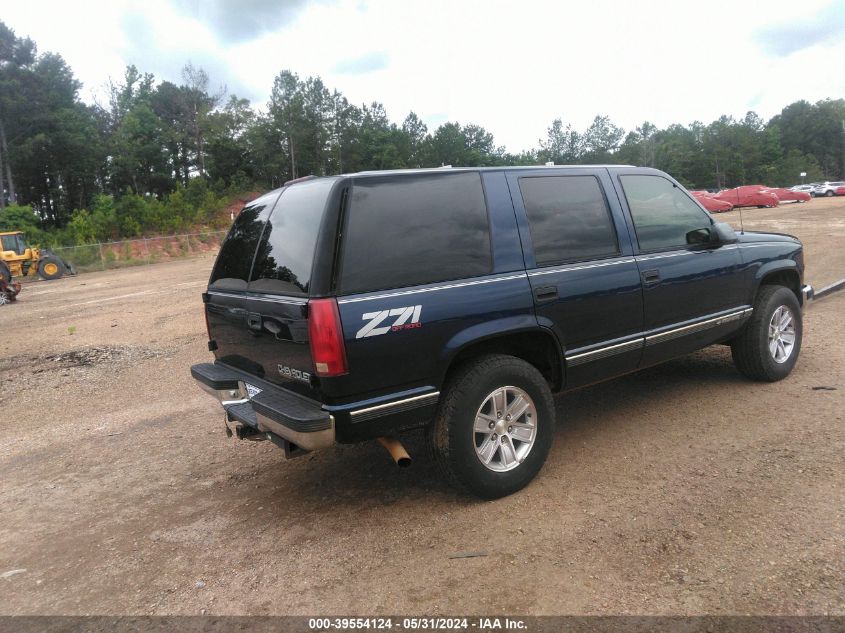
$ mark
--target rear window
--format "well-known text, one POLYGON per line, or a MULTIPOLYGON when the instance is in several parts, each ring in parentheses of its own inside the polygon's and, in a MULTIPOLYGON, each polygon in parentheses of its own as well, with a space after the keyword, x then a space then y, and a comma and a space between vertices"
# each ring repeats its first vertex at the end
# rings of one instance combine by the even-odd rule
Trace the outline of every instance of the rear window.
POLYGON ((245 291, 249 274, 255 251, 267 219, 279 194, 277 190, 259 198, 245 206, 235 221, 222 245, 213 269, 209 285, 210 289, 245 291))
POLYGON ((267 228, 258 248, 250 279, 249 290, 262 293, 300 295, 308 293, 317 239, 327 198, 334 184, 334 179, 322 179, 295 184, 284 190, 267 223, 267 228))
POLYGON ((486 206, 480 175, 476 172, 446 174, 428 174, 389 179, 362 179, 354 184, 347 216, 343 250, 340 289, 347 294, 425 284, 488 274, 492 269, 490 239, 486 206))

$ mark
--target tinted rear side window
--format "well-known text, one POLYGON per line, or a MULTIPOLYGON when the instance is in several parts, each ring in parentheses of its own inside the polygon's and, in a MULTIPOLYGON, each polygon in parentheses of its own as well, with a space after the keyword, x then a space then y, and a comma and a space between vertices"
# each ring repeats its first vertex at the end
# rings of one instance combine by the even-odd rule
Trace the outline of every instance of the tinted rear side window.
POLYGON ((610 256, 618 253, 618 245, 615 231, 608 207, 598 181, 593 175, 580 176, 521 177, 519 183, 530 227, 530 232, 536 261, 538 266, 610 256))
POLYGON ((480 176, 477 172, 464 173, 415 175, 387 180, 363 179, 354 184, 347 216, 341 272, 341 292, 348 293, 403 287, 470 277, 489 273, 492 269, 491 251, 487 211, 480 176))
POLYGON ((219 290, 246 290, 248 277, 258 243, 267 219, 280 192, 274 191, 259 198, 245 206, 235 221, 222 245, 212 272, 209 288, 219 290))
POLYGON ((308 292, 317 239, 328 196, 334 184, 334 179, 325 180, 321 179, 292 185, 284 190, 267 223, 267 228, 258 248, 248 290, 256 292, 302 295, 308 292))

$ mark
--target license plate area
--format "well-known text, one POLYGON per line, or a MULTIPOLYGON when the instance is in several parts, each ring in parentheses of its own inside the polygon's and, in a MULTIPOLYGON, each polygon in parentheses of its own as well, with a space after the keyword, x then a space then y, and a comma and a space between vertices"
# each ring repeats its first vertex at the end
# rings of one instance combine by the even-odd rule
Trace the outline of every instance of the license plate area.
POLYGON ((239 381, 240 392, 242 397, 247 399, 251 399, 262 392, 263 390, 249 383, 243 381, 239 381))

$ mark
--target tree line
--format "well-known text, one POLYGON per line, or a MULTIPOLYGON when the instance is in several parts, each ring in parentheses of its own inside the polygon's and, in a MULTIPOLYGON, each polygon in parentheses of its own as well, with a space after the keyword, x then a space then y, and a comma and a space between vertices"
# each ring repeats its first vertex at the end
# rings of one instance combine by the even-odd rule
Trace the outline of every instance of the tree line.
POLYGON ((316 77, 302 78, 288 69, 277 74, 267 106, 259 109, 245 99, 212 88, 207 72, 187 63, 179 83, 161 80, 130 65, 121 79, 108 82, 107 103, 86 104, 78 97, 81 85, 60 54, 39 52, 31 38, 20 37, 0 20, 0 227, 50 230, 64 242, 73 243, 174 231, 212 221, 229 199, 241 192, 271 189, 300 176, 412 167, 614 163, 652 166, 666 171, 691 188, 715 188, 757 183, 792 186, 805 171, 807 181, 845 177, 845 100, 795 101, 767 122, 752 111, 739 120, 725 115, 710 123, 673 124, 661 130, 647 120, 628 133, 605 116, 597 116, 586 129, 579 130, 559 119, 553 121, 535 148, 514 154, 495 144, 494 135, 477 124, 445 123, 432 130, 412 111, 399 123, 391 121, 381 102, 357 105, 316 77))

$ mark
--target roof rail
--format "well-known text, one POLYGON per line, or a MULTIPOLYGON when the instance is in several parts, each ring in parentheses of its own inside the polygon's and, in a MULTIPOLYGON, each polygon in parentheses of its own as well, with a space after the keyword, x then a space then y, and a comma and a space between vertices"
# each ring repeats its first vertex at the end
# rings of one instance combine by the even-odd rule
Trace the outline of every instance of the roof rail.
POLYGON ((314 174, 306 176, 294 179, 284 182, 283 186, 287 186, 293 184, 318 178, 314 174))

